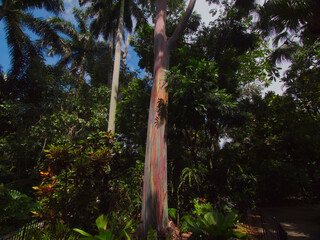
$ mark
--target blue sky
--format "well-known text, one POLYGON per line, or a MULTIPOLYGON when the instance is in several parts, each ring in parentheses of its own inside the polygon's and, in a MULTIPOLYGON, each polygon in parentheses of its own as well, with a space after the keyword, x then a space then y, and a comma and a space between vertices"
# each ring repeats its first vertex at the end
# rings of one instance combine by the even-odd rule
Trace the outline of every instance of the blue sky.
POLYGON ((2 21, 0 23, 0 65, 2 65, 3 69, 5 72, 9 69, 10 61, 8 51, 7 43, 5 37, 4 29, 4 25, 2 21))
MULTIPOLYGON (((5 32, 4 25, 3 21, 0 21, 0 64, 3 68, 3 71, 6 72, 9 70, 10 66, 10 61, 9 50, 7 44, 5 32)), ((64 0, 65 10, 66 11, 59 16, 65 19, 74 23, 75 22, 72 14, 72 10, 74 6, 79 8, 78 0, 64 0)), ((139 59, 136 53, 134 52, 132 47, 130 45, 129 50, 127 57, 127 65, 130 69, 131 70, 135 69, 139 69, 138 65, 138 61, 139 59)), ((53 15, 52 14, 44 10, 35 10, 37 11, 33 11, 34 16, 36 17, 40 17, 44 19, 48 18, 53 15)), ((56 57, 49 57, 51 58, 47 58, 47 63, 50 64, 54 64, 58 58, 56 57)), ((28 35, 32 38, 36 39, 37 37, 29 31, 27 31, 28 35)), ((0 0, 0 4, 2 4, 2 1, 0 0)))
MULTIPOLYGON (((0 25, 0 64, 5 72, 10 68, 10 61, 8 49, 5 37, 4 26, 3 22, 1 20, 0 25)), ((205 0, 197 0, 195 7, 195 11, 201 14, 203 21, 207 24, 213 20, 211 15, 209 12, 210 8, 205 0)), ((73 6, 79 7, 78 0, 64 0, 65 8, 65 12, 60 16, 68 21, 75 22, 72 14, 72 10, 73 6)), ((131 70, 135 69, 139 69, 138 64, 139 59, 136 53, 134 52, 132 47, 129 47, 129 51, 127 57, 127 65, 131 70)), ((37 17, 48 18, 51 14, 43 10, 34 11, 34 15, 37 17)), ((48 63, 53 64, 54 60, 48 58, 48 63)))
MULTIPOLYGON (((5 72, 9 71, 10 65, 10 61, 9 52, 6 41, 5 37, 5 33, 3 21, 1 21, 0 24, 0 64, 5 72)), ((195 11, 201 14, 203 23, 209 24, 209 22, 214 20, 209 12, 212 6, 208 6, 207 2, 204 0, 197 0, 195 7, 195 11)), ((65 8, 65 12, 61 14, 61 17, 69 21, 74 22, 74 19, 72 14, 72 10, 74 6, 79 7, 78 0, 64 0, 65 8)), ((130 45, 129 50, 127 57, 127 65, 130 70, 139 70, 138 63, 139 59, 136 53, 134 52, 132 47, 130 45)), ((270 87, 263 91, 266 92, 270 90, 274 91, 280 95, 283 91, 282 86, 284 85, 279 81, 272 83, 270 87)), ((51 14, 43 10, 38 10, 33 12, 36 17, 48 18, 51 14)), ((48 64, 52 64, 57 60, 56 56, 55 58, 48 58, 47 61, 48 64)), ((287 70, 288 64, 284 64, 282 68, 287 70)), ((36 37, 31 32, 29 36, 36 37)), ((257 1, 262 3, 262 0, 257 1)), ((0 0, 1 5, 2 1, 0 0)))

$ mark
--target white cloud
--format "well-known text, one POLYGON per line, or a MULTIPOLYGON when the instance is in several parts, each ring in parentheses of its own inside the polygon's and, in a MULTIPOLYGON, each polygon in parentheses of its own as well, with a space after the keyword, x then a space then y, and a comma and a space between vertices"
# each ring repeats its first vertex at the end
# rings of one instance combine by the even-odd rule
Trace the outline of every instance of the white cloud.
POLYGON ((203 22, 207 25, 213 20, 213 18, 211 14, 208 12, 214 7, 213 5, 209 6, 208 2, 204 0, 198 0, 196 2, 194 10, 201 15, 202 21, 203 22))

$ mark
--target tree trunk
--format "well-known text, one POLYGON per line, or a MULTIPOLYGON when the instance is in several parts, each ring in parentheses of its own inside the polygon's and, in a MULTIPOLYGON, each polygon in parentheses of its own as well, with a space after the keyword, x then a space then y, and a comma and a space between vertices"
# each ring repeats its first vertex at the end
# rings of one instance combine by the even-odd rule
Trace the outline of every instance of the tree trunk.
POLYGON ((147 136, 145 160, 144 186, 142 208, 142 233, 145 237, 150 227, 159 231, 168 226, 167 199, 167 147, 166 130, 167 112, 168 94, 166 90, 165 73, 168 63, 168 46, 167 37, 165 32, 166 10, 166 0, 157 1, 157 10, 154 34, 154 68, 153 75, 154 77, 152 89, 149 110, 148 129, 147 136))
POLYGON ((85 80, 85 61, 86 55, 84 55, 81 61, 79 76, 80 76, 81 80, 80 80, 82 84, 85 80))
POLYGON ((148 231, 150 227, 159 231, 165 230, 168 226, 168 211, 167 188, 167 117, 168 93, 166 89, 167 83, 165 77, 165 72, 169 63, 169 52, 175 42, 185 27, 188 20, 191 14, 196 0, 190 0, 188 7, 185 14, 175 30, 171 38, 167 39, 166 30, 166 0, 156 0, 156 17, 154 35, 154 59, 153 82, 150 102, 145 159, 144 182, 143 189, 142 210, 141 219, 142 223, 140 227, 140 234, 142 238, 146 238, 148 231))
MULTIPOLYGON (((111 62, 113 59, 114 43, 114 30, 111 30, 110 39, 110 43, 109 48, 111 62)), ((108 75, 107 84, 110 89, 112 88, 112 78, 113 72, 112 70, 108 72, 108 75)))
POLYGON ((115 52, 115 56, 113 73, 112 84, 111 95, 109 112, 108 131, 111 131, 111 133, 115 133, 115 122, 116 108, 118 96, 119 80, 120 69, 121 53, 122 35, 123 30, 124 8, 124 0, 121 0, 121 4, 120 13, 117 31, 116 47, 115 52))
POLYGON ((129 46, 130 40, 130 33, 128 33, 127 36, 126 44, 125 48, 125 52, 123 54, 123 58, 122 56, 123 61, 123 65, 127 66, 126 65, 126 60, 129 46))

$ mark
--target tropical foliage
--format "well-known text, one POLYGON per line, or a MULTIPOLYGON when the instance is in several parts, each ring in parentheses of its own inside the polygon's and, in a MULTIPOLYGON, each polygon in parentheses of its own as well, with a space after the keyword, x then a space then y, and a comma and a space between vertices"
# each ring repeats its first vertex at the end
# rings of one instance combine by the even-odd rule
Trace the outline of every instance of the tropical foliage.
POLYGON ((110 134, 101 132, 88 137, 88 138, 77 143, 66 143, 62 145, 54 146, 49 146, 49 149, 45 151, 47 153, 40 174, 42 178, 42 183, 38 186, 33 188, 39 196, 41 208, 35 214, 39 218, 54 222, 57 218, 62 220, 70 226, 81 226, 89 228, 94 216, 107 211, 113 207, 116 203, 112 201, 112 193, 118 191, 113 178, 110 174, 113 167, 120 167, 120 162, 117 155, 121 153, 121 147, 115 142, 115 137, 110 134))
POLYGON ((95 239, 116 240, 120 240, 124 238, 124 237, 129 240, 131 239, 130 234, 134 231, 133 224, 132 220, 128 221, 128 222, 118 235, 117 233, 116 235, 115 228, 116 230, 116 225, 118 225, 116 215, 113 211, 111 222, 110 220, 109 222, 107 216, 103 215, 99 216, 96 220, 96 225, 98 229, 99 233, 99 234, 94 236, 82 230, 76 228, 73 230, 79 233, 83 236, 85 236, 80 239, 88 239, 86 240, 93 239, 91 240, 95 239))
POLYGON ((192 234, 191 239, 215 239, 219 240, 238 239, 247 239, 248 236, 238 231, 233 230, 236 228, 238 214, 234 211, 223 213, 219 212, 218 210, 214 210, 210 203, 200 204, 195 200, 195 217, 188 215, 184 217, 185 224, 187 229, 191 230, 192 234))
POLYGON ((4 21, 5 27, 6 37, 11 57, 12 68, 11 71, 13 75, 21 74, 22 71, 31 63, 27 63, 36 57, 40 57, 41 53, 37 47, 23 30, 24 27, 26 27, 35 33, 41 36, 48 36, 52 37, 52 33, 50 30, 50 26, 44 21, 38 18, 36 18, 28 11, 37 8, 45 8, 46 10, 57 14, 64 9, 62 0, 54 0, 44 1, 34 0, 30 1, 26 0, 3 0, 0 9, 0 21, 4 21))
MULTIPOLYGON (((235 228, 243 219, 247 210, 281 201, 293 200, 318 202, 320 194, 320 141, 318 132, 320 127, 320 82, 319 7, 317 1, 294 1, 270 0, 261 6, 253 1, 225 1, 210 0, 212 12, 216 17, 209 26, 202 24, 200 15, 193 13, 180 31, 176 27, 185 16, 186 2, 179 0, 168 1, 162 8, 166 14, 166 36, 160 34, 164 45, 170 48, 170 61, 160 66, 153 62, 165 55, 160 48, 155 51, 154 41, 160 40, 151 19, 158 14, 156 2, 126 0, 118 1, 80 1, 81 8, 73 10, 74 21, 70 22, 58 15, 63 9, 63 1, 4 1, 0 2, 0 18, 10 53, 11 69, 0 69, 0 236, 16 230, 36 216, 45 222, 46 228, 34 232, 34 239, 71 239, 79 237, 78 232, 87 239, 108 238, 135 238, 138 234, 142 206, 152 202, 158 210, 153 212, 145 208, 144 214, 154 222, 144 232, 151 239, 170 237, 171 229, 152 229, 160 218, 166 223, 166 210, 177 228, 192 231, 194 239, 211 239, 241 237, 235 228), (141 69, 134 69, 129 61, 120 65, 116 118, 116 135, 107 131, 111 96, 110 81, 115 58, 114 45, 122 3, 124 3, 124 25, 127 31, 135 30, 130 43, 138 57, 135 61, 141 69), (160 169, 156 162, 144 165, 144 160, 155 153, 167 161, 161 161, 168 184, 159 183, 160 175, 144 174, 145 169, 160 169), (163 185, 161 198, 143 198, 143 184, 148 177, 157 185, 163 185), (263 93, 262 88, 282 79, 283 95, 272 92, 263 93), (161 77, 163 96, 152 90, 154 71, 161 77), (157 148, 152 133, 161 129, 163 135, 159 143, 168 148, 157 148), (290 67, 280 76, 280 62, 290 59, 290 67), (52 16, 46 20, 36 17, 39 9, 46 10, 52 16), (55 56, 53 65, 48 64, 47 54, 55 56), (150 99, 154 110, 148 123, 150 99), (218 4, 220 11, 214 11, 218 4), (275 43, 270 48, 270 40, 275 43)), ((149 193, 156 192, 151 186, 149 193)))

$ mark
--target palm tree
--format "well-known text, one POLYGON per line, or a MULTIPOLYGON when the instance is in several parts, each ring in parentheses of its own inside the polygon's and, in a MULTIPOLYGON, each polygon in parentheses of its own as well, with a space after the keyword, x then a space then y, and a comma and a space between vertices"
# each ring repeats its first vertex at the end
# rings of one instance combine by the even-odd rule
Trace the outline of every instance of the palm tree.
POLYGON ((0 5, 0 20, 4 21, 7 42, 11 56, 12 70, 12 74, 16 76, 25 65, 27 60, 26 56, 35 56, 40 54, 40 50, 35 46, 28 36, 22 29, 26 27, 38 35, 43 37, 52 33, 48 30, 50 26, 46 22, 34 17, 31 13, 27 12, 36 8, 43 8, 50 12, 56 14, 64 10, 62 0, 2 0, 2 5, 0 5))
MULTIPOLYGON (((112 1, 108 1, 98 0, 100 1, 95 1, 92 5, 87 8, 87 11, 90 15, 92 17, 96 16, 96 18, 92 21, 90 29, 92 33, 95 38, 98 38, 101 33, 106 42, 109 38, 109 53, 110 59, 113 59, 114 49, 114 31, 116 28, 116 22, 112 20, 116 17, 112 16, 112 10, 113 8, 112 1)), ((108 85, 111 89, 112 85, 112 70, 108 71, 107 82, 108 85)), ((84 4, 83 2, 80 4, 84 4)))
POLYGON ((120 0, 116 1, 100 0, 95 1, 85 0, 79 0, 81 5, 92 2, 91 6, 90 6, 88 11, 93 15, 98 16, 92 21, 91 28, 97 37, 101 32, 105 40, 111 39, 109 40, 113 42, 113 30, 116 22, 117 27, 116 34, 116 42, 113 73, 111 96, 110 103, 108 127, 108 131, 115 132, 115 120, 116 106, 118 97, 119 79, 121 55, 121 43, 122 45, 124 26, 130 33, 133 27, 132 16, 137 20, 136 28, 141 25, 144 20, 145 22, 145 14, 139 6, 145 5, 144 0, 120 0))
POLYGON ((108 46, 103 42, 95 40, 90 32, 88 25, 88 14, 81 10, 74 7, 73 11, 78 27, 77 28, 69 22, 62 19, 58 17, 50 18, 48 21, 52 26, 53 29, 58 32, 66 35, 69 38, 58 37, 58 41, 55 39, 45 38, 41 41, 42 46, 49 46, 48 53, 49 56, 56 55, 60 55, 61 57, 57 64, 60 67, 64 67, 70 64, 70 71, 74 73, 78 73, 80 79, 84 82, 85 77, 85 73, 89 71, 89 69, 93 67, 96 57, 104 53, 107 54, 108 52, 108 46))
POLYGON ((304 44, 312 44, 317 40, 319 40, 320 34, 320 1, 308 0, 268 0, 258 11, 260 19, 256 27, 261 31, 263 35, 268 36, 275 34, 273 42, 277 48, 272 57, 272 61, 280 61, 283 59, 292 59, 299 46, 298 39, 304 44), (281 41, 283 43, 278 47, 278 46, 281 41))

